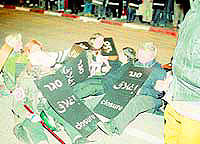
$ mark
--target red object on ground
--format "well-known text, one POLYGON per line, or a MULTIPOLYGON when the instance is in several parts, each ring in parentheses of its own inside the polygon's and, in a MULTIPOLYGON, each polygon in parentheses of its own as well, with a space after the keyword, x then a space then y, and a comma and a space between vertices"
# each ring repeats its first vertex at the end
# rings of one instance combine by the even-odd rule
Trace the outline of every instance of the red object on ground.
POLYGON ((3 8, 12 9, 16 9, 16 6, 12 5, 9 5, 5 4, 3 8))
POLYGON ((48 130, 60 143, 65 144, 63 140, 60 138, 49 128, 48 127, 44 122, 45 121, 40 121, 40 122, 44 128, 48 130))
MULTIPOLYGON (((48 130, 61 144, 65 144, 65 142, 58 136, 45 124, 43 120, 40 121, 40 122, 44 128, 48 130)), ((31 114, 35 114, 34 113, 25 103, 24 106, 26 110, 28 110, 31 114)))
POLYGON ((171 70, 172 68, 171 64, 165 64, 161 66, 163 67, 162 68, 166 69, 171 70))
POLYGON ((166 34, 171 35, 175 37, 177 37, 177 33, 178 32, 167 29, 163 28, 152 27, 148 30, 154 32, 160 32, 166 34))
POLYGON ((32 114, 34 114, 34 112, 26 105, 24 105, 25 109, 27 110, 32 114))
POLYGON ((29 11, 39 13, 43 14, 44 12, 44 10, 42 9, 32 9, 29 11))
POLYGON ((123 24, 123 22, 121 22, 110 20, 101 20, 101 23, 103 23, 115 25, 122 26, 123 24))
POLYGON ((72 18, 79 18, 81 16, 77 16, 72 14, 64 14, 63 12, 62 16, 72 18))

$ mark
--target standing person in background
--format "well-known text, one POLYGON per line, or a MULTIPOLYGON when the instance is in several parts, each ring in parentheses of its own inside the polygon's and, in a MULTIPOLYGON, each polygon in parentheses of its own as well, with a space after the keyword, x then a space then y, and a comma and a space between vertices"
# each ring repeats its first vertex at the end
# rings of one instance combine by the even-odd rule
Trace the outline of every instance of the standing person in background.
POLYGON ((178 23, 179 24, 183 21, 184 17, 184 11, 183 4, 182 0, 174 0, 174 16, 173 25, 174 27, 178 27, 178 23))
POLYGON ((81 1, 79 0, 68 0, 69 8, 70 9, 73 11, 70 13, 74 14, 78 14, 79 10, 80 12, 81 6, 81 1))
POLYGON ((58 7, 58 11, 64 11, 64 0, 58 0, 58 5, 57 3, 58 7))
POLYGON ((118 0, 119 5, 118 6, 118 18, 121 18, 122 14, 123 6, 123 0, 118 0))
POLYGON ((143 19, 141 19, 145 22, 150 23, 152 20, 152 10, 153 12, 152 5, 152 0, 144 0, 143 5, 143 14, 142 12, 143 19))
POLYGON ((165 22, 169 22, 172 23, 173 21, 172 17, 174 8, 173 9, 174 5, 174 0, 166 0, 165 7, 165 16, 164 14, 165 18, 163 18, 167 21, 165 22))
POLYGON ((152 25, 155 26, 165 26, 165 25, 161 24, 163 25, 161 25, 160 21, 161 23, 161 17, 163 14, 165 6, 165 1, 167 0, 153 0, 153 5, 152 6, 153 10, 152 21, 152 25))
POLYGON ((172 72, 173 70, 173 80, 170 86, 169 91, 167 94, 168 104, 166 108, 164 117, 166 122, 164 129, 164 136, 165 144, 199 144, 200 142, 200 81, 200 76, 199 78, 200 71, 199 67, 200 55, 200 40, 199 42, 200 37, 199 33, 200 31, 200 13, 199 8, 200 10, 200 0, 195 0, 181 25, 179 31, 179 35, 172 63, 173 67, 172 72))
POLYGON ((103 5, 98 6, 98 11, 97 9, 98 13, 98 19, 97 17, 98 20, 103 19, 107 18, 106 17, 106 8, 109 2, 109 0, 103 0, 103 5))
POLYGON ((84 11, 83 11, 85 16, 91 16, 92 12, 92 0, 84 0, 84 11))
POLYGON ((135 19, 136 15, 136 11, 139 7, 139 6, 142 2, 142 0, 129 0, 128 7, 128 11, 127 22, 133 22, 135 19))
POLYGON ((48 10, 49 6, 51 11, 53 10, 53 5, 54 1, 50 0, 45 0, 45 10, 48 10))

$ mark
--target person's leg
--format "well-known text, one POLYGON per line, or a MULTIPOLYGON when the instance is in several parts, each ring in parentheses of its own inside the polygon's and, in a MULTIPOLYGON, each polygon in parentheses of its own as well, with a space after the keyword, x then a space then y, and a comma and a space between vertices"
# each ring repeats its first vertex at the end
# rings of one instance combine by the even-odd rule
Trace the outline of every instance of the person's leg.
POLYGON ((179 144, 178 141, 179 134, 180 134, 182 119, 181 115, 180 115, 176 112, 174 108, 169 105, 168 104, 165 110, 164 116, 165 120, 164 131, 164 143, 167 144, 179 144))
POLYGON ((99 20, 101 17, 101 8, 102 6, 101 5, 97 5, 96 7, 97 11, 97 16, 99 20))
POLYGON ((121 134, 126 127, 127 127, 129 123, 133 120, 140 114, 146 112, 154 112, 156 108, 157 110, 162 104, 161 99, 156 99, 150 96, 138 95, 135 96, 135 97, 131 99, 124 109, 113 119, 108 122, 111 126, 111 129, 114 130, 114 133, 121 134))
POLYGON ((92 7, 93 7, 92 3, 88 3, 88 13, 91 14, 92 14, 92 7))
POLYGON ((95 96, 101 94, 105 93, 104 92, 104 89, 102 84, 101 79, 97 78, 92 78, 88 79, 82 82, 77 84, 74 86, 73 87, 73 92, 77 98, 82 99, 89 96, 95 96))
POLYGON ((156 9, 154 19, 154 23, 157 27, 159 25, 160 17, 160 11, 161 13, 160 9, 156 9))
POLYGON ((127 14, 127 22, 130 22, 131 10, 131 8, 129 6, 127 10, 128 11, 127 14))
POLYGON ((159 24, 159 26, 165 27, 167 22, 167 11, 165 10, 161 10, 161 16, 162 14, 159 24))
POLYGON ((152 18, 152 25, 156 24, 155 23, 155 19, 156 9, 153 9, 152 18))
POLYGON ((128 7, 128 17, 127 18, 128 22, 131 22, 133 18, 133 8, 128 7))
POLYGON ((49 3, 48 5, 49 1, 47 0, 45 0, 45 10, 48 10, 48 7, 49 3))
POLYGON ((132 23, 135 19, 136 17, 136 10, 137 9, 133 8, 132 13, 132 21, 131 19, 132 23))
POLYGON ((105 19, 106 15, 106 7, 102 6, 101 9, 101 14, 100 12, 101 18, 105 19))
POLYGON ((60 9, 63 10, 64 10, 64 3, 65 1, 64 0, 60 0, 60 9))
POLYGON ((180 18, 181 12, 181 5, 179 4, 174 3, 174 17, 173 24, 176 28, 178 26, 178 22, 180 18))
POLYGON ((84 11, 83 9, 84 14, 88 14, 88 13, 89 9, 88 11, 89 5, 88 1, 87 3, 86 1, 84 4, 84 11))
POLYGON ((123 6, 123 1, 121 0, 119 0, 118 15, 118 18, 121 18, 122 14, 123 6))

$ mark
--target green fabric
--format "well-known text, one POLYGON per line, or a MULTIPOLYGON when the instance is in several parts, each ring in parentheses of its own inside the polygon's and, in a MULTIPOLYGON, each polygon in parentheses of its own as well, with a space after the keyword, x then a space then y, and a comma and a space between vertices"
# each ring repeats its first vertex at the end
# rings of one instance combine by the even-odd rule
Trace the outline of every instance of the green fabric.
POLYGON ((5 81, 6 86, 8 89, 12 89, 12 91, 15 87, 16 83, 16 77, 20 75, 19 74, 23 71, 25 67, 28 62, 28 58, 27 57, 20 54, 16 54, 14 55, 9 57, 4 66, 3 73, 5 74, 3 74, 5 81), (19 60, 20 64, 17 64, 17 63, 19 60))
POLYGON ((192 9, 190 9, 186 15, 184 20, 179 31, 179 35, 175 51, 173 58, 173 64, 172 62, 173 68, 173 76, 174 78, 170 88, 170 93, 172 93, 174 102, 175 101, 200 101, 200 79, 199 74, 200 76, 200 69, 199 71, 200 65, 200 34, 199 36, 200 28, 200 10, 199 12, 200 6, 200 2, 199 0, 195 0, 193 6, 192 4, 192 9))
POLYGON ((41 119, 43 120, 47 127, 53 131, 57 130, 56 129, 51 123, 48 117, 44 111, 43 110, 40 114, 41 119))

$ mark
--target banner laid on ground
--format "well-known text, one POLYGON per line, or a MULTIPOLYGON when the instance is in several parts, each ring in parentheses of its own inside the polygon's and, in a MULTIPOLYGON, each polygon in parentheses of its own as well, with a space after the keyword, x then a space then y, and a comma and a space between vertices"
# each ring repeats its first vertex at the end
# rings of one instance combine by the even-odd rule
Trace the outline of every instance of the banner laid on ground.
POLYGON ((97 106, 95 107, 94 112, 98 113, 98 114, 102 115, 107 118, 111 119, 115 117, 121 112, 131 99, 135 96, 138 91, 142 86, 145 81, 148 77, 151 72, 151 69, 139 67, 135 67, 130 65, 127 71, 124 71, 124 72, 119 79, 112 85, 112 89, 106 91, 106 95, 101 100, 97 106))
POLYGON ((82 136, 86 137, 93 133, 96 129, 96 125, 99 120, 94 114, 93 112, 88 109, 86 105, 84 105, 81 101, 77 99, 75 95, 72 94, 72 89, 68 84, 64 78, 63 80, 63 76, 58 73, 56 74, 46 76, 39 80, 36 80, 35 82, 37 86, 45 97, 46 97, 48 102, 55 111, 56 112, 66 121, 70 124, 78 131, 79 131, 82 136))
POLYGON ((75 84, 84 80, 88 78, 89 74, 89 68, 88 63, 87 54, 84 50, 77 58, 70 58, 65 61, 63 65, 57 72, 57 74, 62 76, 66 83, 71 87, 75 85, 75 84))

